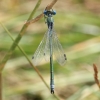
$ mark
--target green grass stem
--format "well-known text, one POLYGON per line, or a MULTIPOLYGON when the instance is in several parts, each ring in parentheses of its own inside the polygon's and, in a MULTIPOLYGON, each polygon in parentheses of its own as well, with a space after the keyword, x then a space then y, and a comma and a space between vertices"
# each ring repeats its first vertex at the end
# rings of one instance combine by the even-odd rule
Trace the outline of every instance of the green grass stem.
POLYGON ((2 100, 2 73, 0 73, 0 100, 2 100))
MULTIPOLYGON (((2 73, 1 73, 4 68, 5 65, 7 61, 10 57, 15 49, 20 40, 21 40, 22 36, 25 32, 28 26, 24 24, 20 32, 19 31, 19 35, 17 37, 8 51, 8 52, 0 63, 0 100, 2 100, 2 73)), ((42 0, 38 0, 38 1, 35 7, 30 15, 28 19, 29 20, 32 18, 39 6, 42 0)))
MULTIPOLYGON (((13 53, 13 52, 15 49, 17 45, 21 39, 25 32, 28 26, 25 24, 24 24, 21 30, 15 40, 12 45, 3 59, 0 63, 0 74, 4 68, 5 65, 7 61, 13 53)), ((39 6, 42 0, 38 0, 38 1, 35 7, 31 13, 28 19, 29 20, 32 18, 39 6)))

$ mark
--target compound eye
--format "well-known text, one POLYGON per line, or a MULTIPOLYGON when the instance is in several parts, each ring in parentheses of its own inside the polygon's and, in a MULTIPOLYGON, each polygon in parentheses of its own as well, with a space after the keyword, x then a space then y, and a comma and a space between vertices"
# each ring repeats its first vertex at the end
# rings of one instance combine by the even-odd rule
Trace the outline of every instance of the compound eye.
POLYGON ((47 10, 44 10, 43 14, 47 15, 47 10))
POLYGON ((54 9, 53 11, 53 15, 56 15, 56 11, 54 9))

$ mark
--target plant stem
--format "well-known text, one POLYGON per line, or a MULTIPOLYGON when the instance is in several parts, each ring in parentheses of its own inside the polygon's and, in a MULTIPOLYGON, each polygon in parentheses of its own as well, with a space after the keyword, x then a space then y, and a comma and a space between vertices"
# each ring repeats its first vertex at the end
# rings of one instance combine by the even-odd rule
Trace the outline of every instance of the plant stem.
MULTIPOLYGON (((15 49, 17 45, 21 39, 26 30, 28 26, 25 24, 24 24, 19 34, 15 40, 12 45, 3 59, 0 63, 0 74, 1 72, 4 68, 5 65, 7 61, 13 53, 13 52, 15 49)), ((35 13, 41 2, 41 0, 38 0, 38 1, 35 7, 29 17, 28 20, 30 20, 35 13)))
POLYGON ((2 100, 2 73, 0 73, 0 100, 2 100))

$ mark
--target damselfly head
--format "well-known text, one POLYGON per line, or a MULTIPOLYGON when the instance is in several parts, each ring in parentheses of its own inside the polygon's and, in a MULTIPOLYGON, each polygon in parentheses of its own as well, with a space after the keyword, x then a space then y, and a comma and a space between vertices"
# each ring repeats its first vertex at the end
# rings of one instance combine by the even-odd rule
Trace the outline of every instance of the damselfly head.
POLYGON ((45 13, 43 14, 48 16, 49 14, 54 15, 56 15, 56 11, 52 9, 48 10, 45 9, 43 13, 45 13))

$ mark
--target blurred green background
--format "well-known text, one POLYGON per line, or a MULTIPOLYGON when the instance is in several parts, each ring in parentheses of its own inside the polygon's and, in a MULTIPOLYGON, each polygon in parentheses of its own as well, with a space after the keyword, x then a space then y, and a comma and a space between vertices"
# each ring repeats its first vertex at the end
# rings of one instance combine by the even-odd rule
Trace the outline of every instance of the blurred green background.
MULTIPOLYGON (((94 75, 93 68, 93 63, 95 63, 100 71, 99 65, 100 67, 100 0, 58 0, 58 2, 54 5, 53 9, 55 9, 57 13, 54 17, 54 27, 60 41, 66 53, 68 59, 66 64, 62 67, 54 60, 55 83, 55 90, 59 97, 63 100, 100 100, 100 92, 98 87, 95 83, 93 73, 94 75)), ((33 68, 29 64, 25 57, 24 56, 18 48, 16 48, 16 49, 11 57, 7 63, 3 72, 3 94, 4 100, 57 100, 50 93, 50 92, 41 80, 33 68)), ((38 0, 0 0, 0 20, 7 28, 12 34, 13 37, 16 38, 23 25, 27 19, 30 14, 32 10, 35 6, 38 0)), ((31 60, 32 56, 37 48, 44 35, 47 30, 47 27, 44 21, 44 17, 37 22, 33 24, 30 25, 21 40, 19 44, 24 50, 31 60)), ((4 29, 0 26, 0 60, 2 59, 9 49, 13 42, 4 29)), ((45 63, 43 64, 38 66, 38 68, 47 83, 49 84, 50 78, 49 80, 50 74, 49 63, 45 63)), ((41 13, 42 13, 45 8, 51 1, 47 0, 42 0, 40 6, 35 14, 34 18, 35 17, 41 13)))

